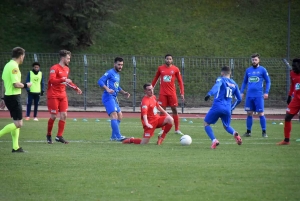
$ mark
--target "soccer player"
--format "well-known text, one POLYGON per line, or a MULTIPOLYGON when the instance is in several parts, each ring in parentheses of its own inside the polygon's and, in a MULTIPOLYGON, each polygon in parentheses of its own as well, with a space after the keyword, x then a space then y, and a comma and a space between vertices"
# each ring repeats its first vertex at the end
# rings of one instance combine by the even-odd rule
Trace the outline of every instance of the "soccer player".
POLYGON ((22 64, 25 56, 25 50, 20 47, 15 47, 12 51, 12 58, 5 66, 3 70, 2 77, 3 82, 4 80, 5 93, 4 100, 4 104, 1 100, 1 110, 6 106, 10 112, 10 114, 13 119, 13 123, 7 124, 0 132, 0 137, 7 133, 11 133, 13 146, 12 151, 14 153, 21 153, 25 151, 19 145, 18 139, 19 139, 20 128, 23 126, 22 115, 21 93, 21 89, 31 87, 31 83, 29 82, 25 83, 21 83, 21 73, 19 69, 19 65, 22 64))
POLYGON ((167 134, 170 130, 172 127, 174 121, 172 117, 159 105, 153 92, 153 87, 151 83, 146 83, 143 87, 146 95, 143 98, 141 104, 141 119, 144 131, 143 138, 129 138, 125 139, 122 143, 127 144, 131 143, 138 144, 145 144, 149 143, 150 138, 153 137, 155 129, 158 128, 165 127, 163 131, 162 135, 158 136, 158 138, 157 145, 161 145, 167 134), (157 112, 159 111, 164 114, 164 116, 160 116, 157 112))
POLYGON ((122 70, 124 62, 122 57, 116 57, 114 60, 114 67, 106 72, 98 81, 98 85, 102 88, 104 89, 104 91, 102 97, 102 102, 106 109, 106 111, 111 120, 111 124, 112 132, 110 140, 113 141, 123 141, 126 137, 121 135, 119 126, 122 118, 122 114, 118 101, 117 96, 120 91, 126 98, 130 98, 130 94, 122 89, 120 86, 120 76, 119 74, 122 70))
POLYGON ((271 84, 271 80, 267 71, 264 67, 259 64, 260 60, 260 56, 256 53, 251 56, 252 64, 246 71, 244 75, 244 79, 241 88, 241 97, 244 98, 244 91, 248 83, 246 98, 245 103, 245 111, 247 111, 247 117, 246 121, 247 131, 243 136, 247 137, 251 137, 251 132, 253 121, 253 112, 258 113, 260 119, 260 123, 262 131, 262 137, 268 137, 266 131, 266 119, 264 115, 264 99, 267 99, 271 84), (263 85, 263 84, 264 80, 266 84, 265 91, 263 85))
MULTIPOLYGON (((175 84, 175 82, 176 78, 179 84, 180 92, 182 100, 184 101, 184 86, 180 72, 179 68, 172 64, 173 63, 173 59, 172 55, 168 54, 166 55, 165 56, 165 64, 158 67, 156 74, 152 82, 152 87, 156 85, 158 79, 160 78, 160 85, 159 98, 158 102, 162 107, 165 111, 167 106, 170 106, 173 114, 173 116, 175 127, 175 133, 180 135, 184 135, 179 129, 179 116, 177 110, 178 103, 175 84)), ((164 127, 163 127, 161 132, 158 134, 162 134, 163 132, 164 127)))
POLYGON ((40 65, 38 62, 34 62, 32 65, 33 69, 27 73, 26 83, 27 82, 33 83, 31 87, 26 89, 28 94, 27 101, 26 117, 25 120, 29 120, 30 118, 30 116, 32 101, 34 101, 34 121, 38 121, 37 115, 39 100, 40 100, 40 96, 43 96, 44 92, 44 78, 41 71, 40 70, 40 65))
POLYGON ((293 59, 292 66, 292 70, 290 73, 290 81, 291 79, 290 85, 290 89, 288 95, 287 101, 288 107, 286 111, 285 121, 284 126, 284 140, 276 144, 281 145, 289 145, 290 143, 290 134, 292 129, 292 125, 291 121, 294 116, 300 111, 300 59, 295 58, 297 59, 293 59), (292 95, 294 95, 293 99, 292 95))
POLYGON ((206 115, 204 121, 204 127, 205 131, 211 140, 212 142, 211 148, 214 149, 219 145, 219 141, 215 137, 214 133, 210 125, 211 124, 215 124, 220 117, 224 128, 229 134, 233 135, 238 145, 242 145, 242 140, 237 131, 236 131, 230 126, 231 120, 231 114, 235 107, 241 102, 241 98, 240 93, 238 86, 234 80, 230 78, 231 72, 230 68, 227 66, 221 67, 221 77, 218 77, 215 84, 207 94, 204 100, 207 101, 209 100, 210 96, 214 96, 214 100, 212 106, 206 115), (236 101, 232 104, 232 98, 235 97, 236 101))
POLYGON ((82 92, 68 77, 70 73, 69 65, 71 57, 71 52, 66 50, 60 50, 59 53, 60 58, 60 62, 51 67, 49 76, 47 92, 47 103, 48 109, 51 115, 48 121, 47 133, 46 138, 48 144, 52 144, 52 129, 58 112, 60 112, 60 119, 58 123, 58 131, 56 136, 55 141, 66 144, 70 143, 63 138, 63 134, 65 126, 67 114, 68 104, 68 100, 66 92, 66 86, 70 87, 78 93, 76 94, 82 94, 82 92))

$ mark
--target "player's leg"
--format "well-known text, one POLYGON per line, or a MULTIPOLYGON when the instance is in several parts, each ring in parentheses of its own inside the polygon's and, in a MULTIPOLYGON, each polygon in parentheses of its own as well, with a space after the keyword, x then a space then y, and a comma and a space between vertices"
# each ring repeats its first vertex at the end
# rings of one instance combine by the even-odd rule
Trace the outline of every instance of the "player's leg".
POLYGON ((47 102, 48 110, 50 114, 50 117, 48 121, 47 128, 47 132, 46 136, 47 142, 48 144, 52 144, 52 131, 53 127, 58 111, 58 106, 59 102, 58 99, 52 98, 50 99, 48 99, 47 102))
POLYGON ((208 112, 205 117, 204 120, 204 129, 210 139, 211 139, 212 143, 211 148, 214 149, 219 145, 219 141, 216 138, 212 129, 210 125, 213 124, 214 124, 218 121, 220 114, 219 116, 219 112, 217 108, 212 107, 208 112))
POLYGON ((38 108, 40 97, 40 95, 39 94, 35 94, 33 97, 34 105, 34 121, 38 121, 37 116, 38 108))
POLYGON ((180 130, 179 128, 180 124, 179 117, 177 109, 178 103, 177 95, 175 94, 171 95, 173 96, 168 96, 168 104, 171 108, 173 116, 175 129, 175 134, 184 135, 180 130))
POLYGON ((253 111, 255 111, 255 106, 253 100, 253 98, 246 98, 245 103, 245 110, 247 113, 246 124, 247 130, 245 134, 242 136, 247 137, 251 137, 251 131, 253 123, 253 111))
POLYGON ((70 143, 64 139, 63 136, 64 131, 66 122, 68 106, 68 101, 67 97, 65 97, 60 99, 59 100, 58 105, 58 109, 60 113, 60 119, 58 123, 58 131, 56 136, 55 141, 60 142, 66 144, 70 143))
POLYGON ((126 137, 121 134, 120 128, 120 124, 123 117, 121 110, 117 101, 115 100, 117 116, 117 121, 119 129, 120 137, 119 135, 118 139, 122 140, 126 138, 126 137))
MULTIPOLYGON (((6 106, 10 113, 10 115, 13 119, 14 114, 16 113, 15 111, 17 104, 16 106, 16 102, 15 100, 11 100, 11 97, 5 97, 4 100, 6 106)), ((13 123, 10 123, 3 127, 0 131, 0 137, 1 137, 5 134, 10 133, 14 130, 17 129, 17 124, 13 123)))
POLYGON ((157 144, 160 145, 161 145, 167 134, 171 129, 174 123, 174 119, 170 116, 163 116, 159 118, 157 123, 156 128, 159 128, 163 126, 164 128, 162 135, 158 136, 158 139, 157 144))
POLYGON ((226 111, 221 117, 220 115, 224 129, 235 138, 237 144, 240 145, 242 144, 242 140, 237 131, 236 131, 230 126, 231 122, 231 111, 230 110, 226 111))
MULTIPOLYGON (((143 136, 143 138, 136 138, 132 137, 124 139, 122 142, 124 144, 128 144, 132 143, 137 144, 148 144, 150 140, 150 139, 154 134, 155 128, 157 127, 149 128, 145 126, 143 126, 144 131, 143 136)), ((148 122, 152 125, 154 123, 150 122, 152 123, 148 122)))
MULTIPOLYGON (((161 107, 165 110, 166 110, 166 108, 168 105, 168 97, 169 96, 165 95, 160 94, 159 97, 158 102, 161 107)), ((164 127, 161 127, 161 131, 158 133, 159 135, 163 134, 164 127)), ((164 116, 166 114, 161 113, 160 116, 164 116)))
POLYGON ((268 137, 266 131, 266 119, 264 113, 264 101, 263 97, 259 97, 255 98, 255 106, 256 110, 255 110, 258 114, 260 119, 260 123, 262 131, 262 137, 268 137))
POLYGON ((26 115, 25 120, 29 120, 30 118, 31 109, 33 97, 34 96, 30 93, 29 92, 27 96, 27 100, 26 115))

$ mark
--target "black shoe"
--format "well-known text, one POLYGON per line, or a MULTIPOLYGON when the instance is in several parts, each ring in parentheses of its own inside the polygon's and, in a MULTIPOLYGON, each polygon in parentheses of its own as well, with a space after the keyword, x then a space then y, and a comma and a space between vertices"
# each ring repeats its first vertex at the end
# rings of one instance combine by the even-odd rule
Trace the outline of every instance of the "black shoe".
POLYGON ((262 133, 262 137, 265 138, 269 137, 268 136, 266 133, 262 133))
POLYGON ((242 136, 245 137, 251 137, 251 133, 247 133, 247 132, 242 136))
POLYGON ((55 141, 60 142, 66 144, 70 143, 69 142, 65 140, 64 139, 64 138, 60 136, 61 137, 57 136, 55 137, 55 141))
POLYGON ((24 153, 25 151, 21 148, 23 147, 20 147, 16 150, 12 149, 12 153, 24 153))
POLYGON ((51 135, 46 135, 48 145, 49 144, 53 144, 51 135))

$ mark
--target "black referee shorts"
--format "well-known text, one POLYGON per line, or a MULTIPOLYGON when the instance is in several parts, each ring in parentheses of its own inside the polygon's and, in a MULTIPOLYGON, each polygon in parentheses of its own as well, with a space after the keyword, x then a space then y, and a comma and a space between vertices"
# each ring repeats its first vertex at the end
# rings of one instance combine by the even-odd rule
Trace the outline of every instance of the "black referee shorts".
POLYGON ((5 104, 8 109, 10 112, 10 114, 14 121, 15 120, 22 120, 23 116, 22 115, 22 108, 21 99, 21 95, 5 95, 4 98, 5 104))

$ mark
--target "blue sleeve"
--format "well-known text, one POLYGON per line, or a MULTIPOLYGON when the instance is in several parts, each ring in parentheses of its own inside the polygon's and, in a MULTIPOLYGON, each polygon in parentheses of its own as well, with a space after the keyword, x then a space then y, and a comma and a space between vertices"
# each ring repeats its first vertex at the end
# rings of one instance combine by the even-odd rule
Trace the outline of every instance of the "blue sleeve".
MULTIPOLYGON (((29 82, 30 82, 30 71, 29 71, 26 78, 26 83, 29 82)), ((30 92, 30 88, 26 88, 27 91, 30 92)))
POLYGON ((101 88, 102 87, 105 85, 106 85, 106 83, 110 76, 109 72, 107 72, 98 80, 98 84, 101 88))
POLYGON ((231 111, 234 110, 237 105, 241 103, 242 100, 238 86, 236 84, 237 90, 236 89, 234 93, 236 101, 231 105, 231 111))
POLYGON ((44 90, 45 87, 44 88, 45 85, 44 81, 44 77, 42 73, 41 87, 41 91, 45 91, 45 88, 44 90))
POLYGON ((246 70, 243 81, 241 88, 240 93, 244 93, 244 91, 248 81, 248 75, 247 70, 246 70))
POLYGON ((266 83, 266 86, 265 93, 268 94, 270 90, 271 85, 271 81, 268 73, 266 69, 263 74, 263 77, 266 83))
POLYGON ((222 84, 221 79, 217 79, 217 80, 215 84, 207 94, 207 95, 212 96, 218 92, 220 87, 221 87, 222 84))

